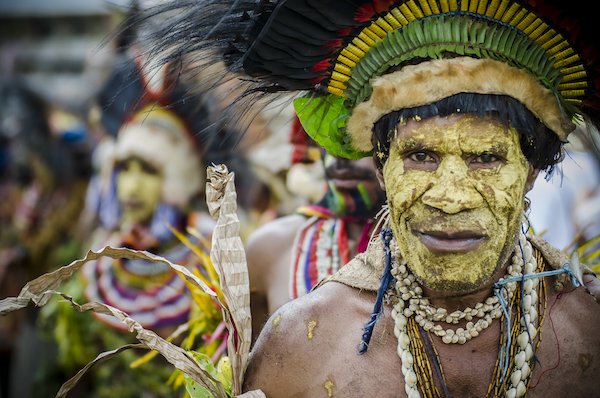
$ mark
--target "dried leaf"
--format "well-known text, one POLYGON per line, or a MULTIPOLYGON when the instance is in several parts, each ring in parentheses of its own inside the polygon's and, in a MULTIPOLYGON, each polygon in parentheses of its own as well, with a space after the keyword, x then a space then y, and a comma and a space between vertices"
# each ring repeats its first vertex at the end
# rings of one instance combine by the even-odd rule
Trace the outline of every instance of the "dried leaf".
POLYGON ((66 397, 67 393, 72 389, 91 367, 101 362, 119 354, 124 351, 128 349, 135 348, 149 348, 144 344, 128 344, 113 350, 104 352, 98 355, 93 361, 89 363, 83 368, 74 376, 62 385, 60 389, 56 395, 56 398, 61 398, 66 397))
POLYGON ((114 259, 123 258, 134 260, 147 260, 155 262, 161 262, 167 264, 181 275, 189 282, 201 289, 212 297, 223 307, 216 293, 212 290, 199 278, 184 267, 173 263, 161 257, 145 251, 139 251, 126 248, 113 248, 108 246, 97 252, 89 251, 84 259, 77 260, 66 266, 64 266, 53 272, 45 274, 27 283, 21 291, 18 297, 12 297, 4 299, 0 301, 0 315, 5 315, 11 312, 24 308, 32 301, 38 306, 42 306, 46 304, 51 296, 53 291, 57 290, 62 282, 70 277, 73 273, 77 271, 86 263, 90 261, 96 260, 102 256, 106 256, 114 259))
MULTIPOLYGON (((114 316, 127 326, 129 331, 137 333, 136 338, 147 348, 158 351, 165 359, 178 369, 187 374, 195 381, 207 389, 217 398, 226 398, 227 396, 220 382, 199 366, 199 365, 189 353, 181 348, 165 340, 152 331, 144 329, 140 324, 131 318, 124 312, 118 309, 108 305, 96 302, 91 302, 81 305, 75 302, 72 297, 67 294, 53 291, 46 291, 45 294, 59 294, 63 297, 71 302, 73 307, 80 312, 91 310, 97 313, 114 316)), ((69 390, 73 386, 82 375, 98 361, 98 357, 93 362, 89 364, 81 371, 79 376, 76 375, 74 383, 69 385, 69 390)), ((111 355, 116 355, 118 352, 111 355)), ((65 395, 58 395, 58 397, 65 395)))
POLYGON ((251 339, 251 324, 249 279, 244 248, 239 233, 239 221, 236 214, 237 207, 233 173, 229 173, 225 165, 207 167, 207 177, 209 181, 206 186, 207 205, 212 218, 217 221, 212 237, 211 260, 220 278, 223 295, 228 306, 228 310, 223 308, 223 318, 230 332, 227 343, 229 356, 232 368, 232 394, 236 395, 241 393, 244 371, 249 355, 251 339))
POLYGON ((44 306, 53 294, 59 294, 71 302, 74 308, 81 312, 91 310, 98 313, 115 316, 126 325, 131 332, 137 332, 137 339, 151 349, 156 350, 178 369, 186 373, 196 381, 203 385, 217 397, 227 397, 219 382, 203 371, 195 361, 185 350, 164 340, 153 332, 145 329, 125 313, 113 307, 96 302, 92 302, 82 305, 74 302, 71 296, 56 291, 63 280, 67 279, 89 261, 96 260, 104 255, 114 259, 125 258, 136 260, 142 259, 167 264, 193 285, 201 289, 212 297, 221 307, 225 308, 215 292, 210 289, 203 281, 184 267, 170 262, 162 257, 143 251, 137 251, 131 249, 106 247, 98 252, 89 251, 84 259, 78 260, 51 273, 45 274, 29 282, 21 291, 18 297, 10 297, 0 301, 0 314, 4 315, 23 308, 33 301, 38 306, 44 306), (217 387, 212 383, 216 382, 217 387))

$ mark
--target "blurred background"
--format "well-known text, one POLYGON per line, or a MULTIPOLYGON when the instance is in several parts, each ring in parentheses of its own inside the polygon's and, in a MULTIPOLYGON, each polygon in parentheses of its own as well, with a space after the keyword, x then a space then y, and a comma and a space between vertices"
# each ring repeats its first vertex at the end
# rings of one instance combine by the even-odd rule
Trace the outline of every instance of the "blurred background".
MULTIPOLYGON (((185 78, 174 82, 167 73, 159 85, 146 81, 138 49, 133 46, 137 33, 135 29, 120 29, 120 25, 133 11, 146 8, 157 1, 105 0, 0 0, 0 297, 15 296, 29 280, 83 257, 89 249, 97 250, 108 244, 148 250, 194 269, 204 267, 167 228, 165 222, 207 252, 214 222, 208 216, 203 196, 206 164, 224 162, 235 172, 243 240, 259 226, 295 210, 323 192, 322 168, 312 173, 313 189, 304 177, 299 196, 287 187, 287 173, 292 165, 294 116, 288 104, 272 107, 245 124, 237 122, 228 127, 212 126, 227 99, 202 93, 195 101, 183 101, 187 94, 185 78)), ((101 323, 89 314, 78 314, 57 302, 42 310, 31 308, 0 318, 0 398, 53 397, 60 385, 101 352, 131 341, 131 336, 110 322, 101 323)), ((154 282, 132 262, 97 262, 60 289, 82 302, 103 299, 120 308, 127 308, 129 296, 143 297, 158 309, 165 305, 155 280, 180 293, 187 288, 165 269, 152 269, 154 282), (101 278, 109 279, 107 291, 99 287, 101 278)), ((139 355, 116 361, 85 378, 72 396, 132 397, 181 396, 181 377, 167 385, 173 369, 160 362, 135 373, 127 368, 139 355)), ((187 294, 170 296, 168 306, 177 303, 177 317, 165 318, 150 312, 139 315, 147 327, 169 336, 174 326, 186 321, 197 310, 187 294)), ((219 358, 223 336, 217 337, 202 351, 219 358)), ((208 315, 200 335, 219 325, 220 320, 208 315)), ((318 150, 311 162, 321 157, 318 150)))

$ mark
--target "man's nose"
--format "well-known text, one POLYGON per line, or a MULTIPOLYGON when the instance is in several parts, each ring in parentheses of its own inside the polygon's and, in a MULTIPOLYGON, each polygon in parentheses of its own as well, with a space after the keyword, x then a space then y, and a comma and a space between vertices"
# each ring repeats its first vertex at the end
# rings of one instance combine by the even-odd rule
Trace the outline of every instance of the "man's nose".
POLYGON ((437 180, 430 189, 426 191, 422 198, 423 203, 427 205, 438 209, 448 214, 454 214, 465 210, 477 208, 483 204, 483 199, 481 195, 474 187, 467 177, 468 168, 464 160, 457 156, 449 159, 445 159, 440 163, 436 172, 438 176, 437 180))

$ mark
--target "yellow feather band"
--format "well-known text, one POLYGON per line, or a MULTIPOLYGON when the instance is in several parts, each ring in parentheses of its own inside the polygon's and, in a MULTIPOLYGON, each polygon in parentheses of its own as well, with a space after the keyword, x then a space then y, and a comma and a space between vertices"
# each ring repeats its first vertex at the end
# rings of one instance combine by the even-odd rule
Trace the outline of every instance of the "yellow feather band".
MULTIPOLYGON (((555 59, 553 67, 560 70, 563 77, 562 81, 566 83, 575 80, 585 80, 586 74, 580 63, 579 57, 564 38, 542 20, 513 0, 462 0, 460 9, 489 17, 511 25, 525 34, 533 41, 545 50, 548 56, 555 59)), ((330 93, 346 97, 340 90, 344 90, 345 85, 339 84, 347 81, 357 63, 364 57, 366 53, 388 34, 406 25, 415 19, 440 13, 455 12, 458 7, 457 0, 409 0, 394 8, 365 28, 342 50, 335 63, 334 70, 345 76, 337 74, 332 75, 329 83, 330 93)), ((564 90, 571 98, 583 90, 564 90)))

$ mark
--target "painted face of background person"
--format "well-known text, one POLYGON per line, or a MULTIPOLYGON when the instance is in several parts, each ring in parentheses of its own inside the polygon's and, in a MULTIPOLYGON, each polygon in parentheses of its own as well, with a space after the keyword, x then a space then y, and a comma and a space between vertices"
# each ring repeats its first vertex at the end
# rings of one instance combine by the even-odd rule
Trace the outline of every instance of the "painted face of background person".
POLYGON ((430 289, 442 291, 469 291, 478 288, 490 279, 506 261, 514 247, 521 224, 524 195, 532 186, 537 174, 521 152, 518 133, 493 119, 464 115, 453 115, 448 117, 435 117, 419 121, 411 120, 398 127, 397 138, 392 144, 389 158, 383 168, 383 179, 387 193, 392 227, 405 260, 421 283, 430 289))
POLYGON ((157 204, 159 203, 163 179, 158 170, 148 163, 138 158, 133 157, 120 162, 118 166, 118 172, 116 185, 117 191, 117 196, 122 210, 121 223, 128 222, 138 224, 148 223, 151 220, 157 204))
POLYGON ((385 192, 380 189, 372 158, 365 158, 353 160, 335 156, 323 151, 324 157, 325 178, 329 188, 327 193, 328 207, 337 215, 365 217, 371 217, 378 212, 381 206, 385 201, 385 192))

